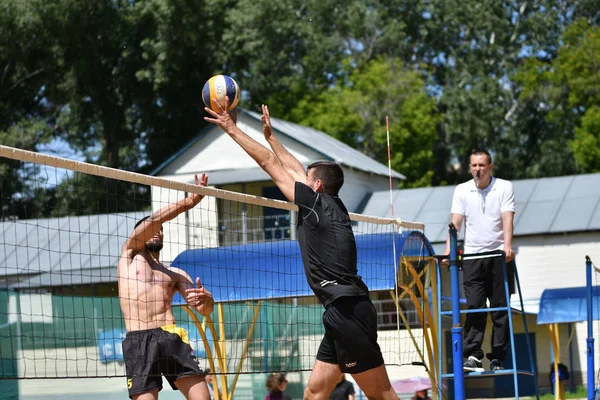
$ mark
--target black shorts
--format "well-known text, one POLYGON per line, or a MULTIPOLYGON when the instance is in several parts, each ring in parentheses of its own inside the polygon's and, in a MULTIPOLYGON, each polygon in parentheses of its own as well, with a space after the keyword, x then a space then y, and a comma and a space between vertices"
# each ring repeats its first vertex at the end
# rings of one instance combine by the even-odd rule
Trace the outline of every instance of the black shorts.
POLYGON ((175 383, 178 379, 190 376, 202 376, 203 372, 200 369, 196 358, 191 347, 188 342, 187 334, 183 328, 172 325, 161 328, 128 332, 122 344, 127 378, 127 385, 130 398, 134 395, 151 391, 155 389, 162 390, 162 375, 166 378, 173 389, 177 390, 175 383))
POLYGON ((377 317, 375 308, 371 301, 368 297, 340 297, 327 307, 323 315, 323 322, 325 329, 325 334, 317 353, 317 360, 332 364, 338 364, 342 372, 353 374, 363 372, 384 364, 383 356, 377 341, 377 317))

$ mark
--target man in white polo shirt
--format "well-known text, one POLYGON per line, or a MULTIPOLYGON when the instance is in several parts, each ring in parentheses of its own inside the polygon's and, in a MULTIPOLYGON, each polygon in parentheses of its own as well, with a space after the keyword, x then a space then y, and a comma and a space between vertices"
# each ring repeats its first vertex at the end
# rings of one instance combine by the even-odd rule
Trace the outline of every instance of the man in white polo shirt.
MULTIPOLYGON (((469 169, 473 179, 457 186, 454 193, 451 211, 451 219, 457 230, 461 230, 463 219, 465 223, 464 254, 470 254, 501 250, 505 251, 509 283, 512 288, 512 279, 514 268, 514 252, 512 248, 513 230, 513 220, 515 211, 513 186, 510 182, 492 176, 492 158, 488 151, 475 151, 471 154, 469 169)), ((484 308, 489 298, 491 308, 507 306, 504 282, 504 276, 501 257, 483 257, 463 261, 463 286, 468 308, 473 309, 484 308)), ((467 313, 464 329, 465 340, 463 354, 466 359, 464 366, 465 371, 482 372, 483 352, 481 348, 487 321, 487 313, 467 313)), ((509 340, 509 332, 508 315, 506 311, 493 311, 491 315, 493 324, 491 352, 486 355, 490 362, 490 369, 494 371, 503 369, 502 362, 505 358, 509 340)), ((449 240, 446 249, 446 254, 449 254, 449 240)))

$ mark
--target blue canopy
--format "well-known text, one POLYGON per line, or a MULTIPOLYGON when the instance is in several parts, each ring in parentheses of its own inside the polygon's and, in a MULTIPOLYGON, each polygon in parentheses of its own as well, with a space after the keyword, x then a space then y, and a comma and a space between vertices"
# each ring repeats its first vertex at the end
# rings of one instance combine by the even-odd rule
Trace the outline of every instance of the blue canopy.
MULTIPOLYGON (((537 320, 537 324, 565 323, 587 321, 587 291, 586 287, 569 287, 571 288, 551 289, 547 289, 543 292, 540 300, 539 309, 537 320)), ((599 310, 600 312, 600 286, 594 286, 592 289, 592 296, 593 318, 596 320, 600 319, 599 310)))
MULTIPOLYGON (((299 247, 296 241, 287 240, 253 244, 186 250, 177 256, 171 265, 187 272, 194 281, 197 276, 201 282, 213 295, 216 302, 226 302, 312 296, 313 294, 306 280, 299 247)), ((431 244, 420 231, 407 231, 400 234, 385 233, 356 235, 358 271, 371 291, 391 290, 395 289, 395 261, 393 255, 394 237, 397 257, 401 255, 421 257, 429 256, 434 254, 431 244)), ((173 300, 172 305, 185 305, 185 300, 177 293, 173 300)))

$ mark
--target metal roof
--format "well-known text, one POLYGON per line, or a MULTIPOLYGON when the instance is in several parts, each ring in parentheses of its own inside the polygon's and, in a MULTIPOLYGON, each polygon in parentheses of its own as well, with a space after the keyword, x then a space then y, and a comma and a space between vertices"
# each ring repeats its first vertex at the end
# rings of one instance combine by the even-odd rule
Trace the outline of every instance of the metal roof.
POLYGON ((74 269, 45 272, 27 279, 22 280, 10 286, 11 289, 42 288, 51 287, 72 286, 96 284, 117 282, 118 277, 116 265, 112 265, 107 267, 74 269))
POLYGON ((135 212, 131 213, 89 215, 47 219, 35 219, 0 222, 0 251, 3 255, 0 267, 0 275, 27 275, 47 272, 71 274, 73 270, 102 268, 110 266, 116 267, 123 242, 128 237, 136 222, 149 212, 135 212))
MULTIPOLYGON (((313 150, 323 155, 323 159, 328 159, 339 163, 348 167, 378 175, 389 177, 389 171, 387 166, 374 160, 368 156, 323 132, 307 127, 275 118, 271 118, 273 129, 277 132, 291 138, 313 150)), ((150 175, 156 175, 180 156, 189 149, 206 134, 207 129, 217 129, 210 125, 202 131, 196 137, 154 170, 150 175)), ((239 112, 261 123, 261 114, 247 110, 239 109, 239 112)), ((400 179, 406 179, 404 175, 392 170, 391 173, 393 178, 400 179)), ((213 175, 219 171, 211 171, 211 182, 214 182, 213 175)), ((227 179, 228 183, 232 183, 232 179, 227 179)))
MULTIPOLYGON (((515 205, 516 209, 514 235, 525 235, 600 230, 600 173, 591 174, 512 181, 515 194, 515 205)), ((425 233, 432 243, 444 242, 447 236, 451 205, 455 186, 409 189, 393 191, 394 216, 404 220, 421 222, 425 224, 425 233)), ((372 194, 364 209, 356 212, 383 217, 392 217, 389 191, 380 191, 372 194)))

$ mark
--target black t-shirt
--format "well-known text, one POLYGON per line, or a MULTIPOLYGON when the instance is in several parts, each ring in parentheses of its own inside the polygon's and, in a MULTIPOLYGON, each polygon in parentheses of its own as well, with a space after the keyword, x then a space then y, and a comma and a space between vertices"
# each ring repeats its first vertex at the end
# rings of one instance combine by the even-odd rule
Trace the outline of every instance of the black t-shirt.
POLYGON ((348 381, 344 380, 337 384, 335 388, 332 392, 330 396, 329 400, 347 400, 350 395, 354 395, 355 393, 354 387, 352 383, 348 381))
POLYGON ((321 302, 326 307, 337 298, 344 296, 368 296, 368 289, 357 272, 357 255, 356 244, 348 212, 339 197, 315 192, 304 183, 296 182, 295 187, 295 203, 299 206, 298 227, 298 239, 308 284, 321 302))

